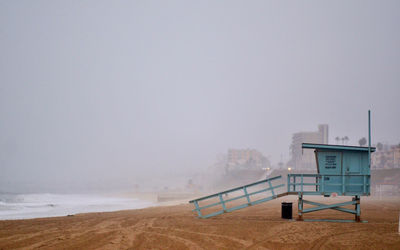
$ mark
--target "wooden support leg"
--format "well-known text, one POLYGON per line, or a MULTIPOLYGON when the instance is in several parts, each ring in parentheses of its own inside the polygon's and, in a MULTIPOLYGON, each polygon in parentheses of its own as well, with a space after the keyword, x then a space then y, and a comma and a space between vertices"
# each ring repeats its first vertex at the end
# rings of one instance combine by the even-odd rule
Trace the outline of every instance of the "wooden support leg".
POLYGON ((303 221, 303 197, 302 193, 299 193, 298 198, 298 219, 296 220, 300 221, 303 221))
POLYGON ((355 196, 354 200, 356 201, 355 208, 356 212, 355 219, 356 222, 361 222, 360 216, 361 212, 360 205, 360 196, 355 196))
POLYGON ((201 213, 200 207, 199 206, 198 201, 195 201, 194 204, 196 208, 197 214, 198 212, 198 217, 201 218, 203 217, 201 213))

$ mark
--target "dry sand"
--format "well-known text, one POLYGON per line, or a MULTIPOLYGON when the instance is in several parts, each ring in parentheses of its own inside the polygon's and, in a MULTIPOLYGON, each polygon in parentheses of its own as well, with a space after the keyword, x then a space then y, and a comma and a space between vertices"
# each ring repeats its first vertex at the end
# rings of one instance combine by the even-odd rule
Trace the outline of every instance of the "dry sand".
MULTIPOLYGON (((0 221, 0 249, 32 248, 55 249, 204 249, 337 249, 400 249, 400 236, 398 232, 398 227, 400 203, 400 199, 387 199, 383 201, 368 199, 362 199, 362 219, 370 221, 366 223, 299 222, 293 221, 287 221, 280 218, 280 203, 284 201, 295 201, 295 198, 282 198, 277 200, 234 212, 208 219, 198 219, 192 211, 192 206, 188 204, 173 206, 158 207, 136 210, 102 213, 79 214, 74 216, 24 220, 0 221)), ((331 218, 352 219, 352 215, 330 210, 307 214, 304 218, 331 218)), ((293 208, 294 217, 297 209, 293 208)))

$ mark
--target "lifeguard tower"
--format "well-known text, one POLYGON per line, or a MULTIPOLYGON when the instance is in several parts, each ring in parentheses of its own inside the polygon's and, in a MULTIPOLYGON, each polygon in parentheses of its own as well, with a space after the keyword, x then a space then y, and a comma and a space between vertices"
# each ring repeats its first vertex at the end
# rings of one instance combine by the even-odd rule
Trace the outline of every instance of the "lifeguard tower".
POLYGON ((371 152, 375 152, 375 148, 371 147, 370 116, 370 111, 368 111, 368 121, 369 147, 335 145, 302 143, 303 150, 307 150, 314 149, 317 166, 317 174, 287 174, 286 192, 279 191, 286 185, 282 183, 275 183, 279 180, 282 180, 280 176, 270 178, 239 187, 189 201, 195 205, 195 210, 200 218, 207 218, 244 208, 288 195, 298 195, 298 216, 297 220, 304 221, 361 222, 360 216, 361 212, 360 203, 360 196, 370 196, 370 172, 371 152), (327 209, 331 209, 356 215, 354 220, 308 220, 303 218, 304 214, 327 209), (353 197, 351 201, 344 202, 333 204, 324 204, 303 199, 304 195, 317 195, 326 197, 347 196, 353 197), (205 215, 202 210, 219 207, 219 209, 205 215), (304 204, 314 205, 314 207, 308 208, 304 208, 304 204), (344 208, 344 206, 354 205, 354 209, 344 208), (244 200, 244 202, 237 204, 239 200, 244 200), (204 205, 201 203, 211 201, 204 205), (228 204, 233 205, 229 207, 228 204))
POLYGON ((303 220, 303 214, 326 209, 333 209, 339 211, 355 214, 355 221, 360 222, 360 196, 370 196, 370 169, 369 160, 370 152, 374 152, 376 148, 333 145, 312 144, 302 143, 302 149, 314 149, 318 174, 288 174, 288 194, 298 194, 298 220, 303 220), (326 205, 302 199, 304 195, 322 195, 326 197, 334 196, 353 196, 352 201, 341 203, 326 205), (312 208, 304 209, 303 206, 304 203, 317 206, 312 208), (356 205, 354 210, 340 207, 347 205, 356 205))

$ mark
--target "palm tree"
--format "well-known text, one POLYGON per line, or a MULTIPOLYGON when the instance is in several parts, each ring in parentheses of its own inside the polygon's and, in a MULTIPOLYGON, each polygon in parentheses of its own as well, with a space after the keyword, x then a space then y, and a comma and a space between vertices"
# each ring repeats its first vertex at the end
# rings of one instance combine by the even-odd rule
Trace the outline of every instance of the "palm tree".
POLYGON ((336 140, 336 144, 339 144, 340 138, 338 136, 334 139, 336 140))
POLYGON ((349 142, 349 137, 347 136, 345 136, 344 139, 346 146, 347 144, 348 140, 349 142))
POLYGON ((360 146, 362 146, 366 145, 367 141, 365 137, 361 138, 358 142, 360 146))

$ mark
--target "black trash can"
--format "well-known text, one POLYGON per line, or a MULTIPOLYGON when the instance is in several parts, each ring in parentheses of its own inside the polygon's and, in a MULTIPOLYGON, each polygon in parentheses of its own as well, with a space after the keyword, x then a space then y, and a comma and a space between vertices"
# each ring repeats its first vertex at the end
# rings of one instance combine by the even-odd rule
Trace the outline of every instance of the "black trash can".
POLYGON ((282 208, 281 206, 282 214, 282 218, 285 219, 292 219, 292 203, 290 202, 282 202, 282 208))

